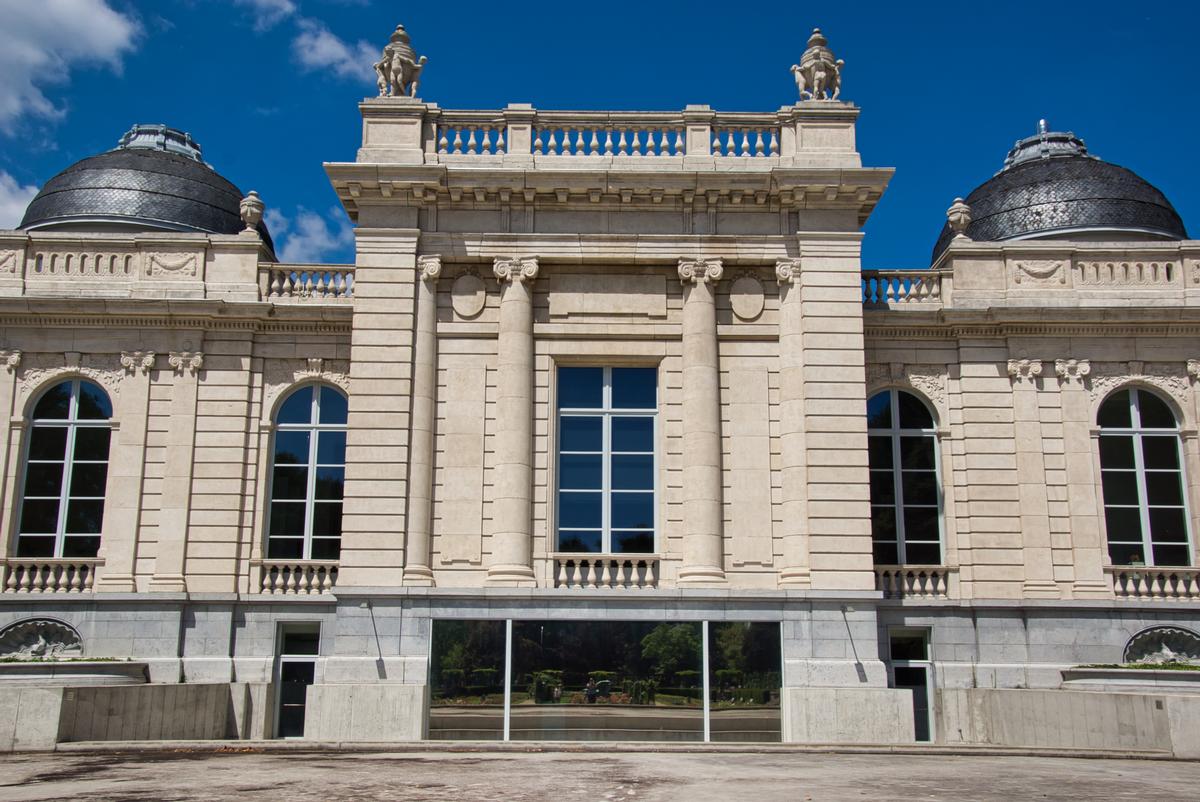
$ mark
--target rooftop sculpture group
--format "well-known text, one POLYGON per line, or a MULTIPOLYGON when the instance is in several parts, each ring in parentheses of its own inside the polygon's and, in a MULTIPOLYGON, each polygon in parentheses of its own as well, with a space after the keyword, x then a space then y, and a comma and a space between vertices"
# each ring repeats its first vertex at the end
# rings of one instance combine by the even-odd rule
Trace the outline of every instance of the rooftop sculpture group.
POLYGON ((800 63, 792 66, 791 71, 795 79, 801 100, 838 100, 841 89, 841 71, 845 61, 835 58, 819 28, 815 28, 807 43, 807 48, 802 55, 800 63))
POLYGON ((400 96, 416 97, 419 85, 420 74, 427 60, 424 55, 418 59, 411 43, 410 38, 403 25, 398 25, 382 51, 381 59, 373 65, 377 76, 377 85, 380 97, 389 96, 395 97, 400 96))

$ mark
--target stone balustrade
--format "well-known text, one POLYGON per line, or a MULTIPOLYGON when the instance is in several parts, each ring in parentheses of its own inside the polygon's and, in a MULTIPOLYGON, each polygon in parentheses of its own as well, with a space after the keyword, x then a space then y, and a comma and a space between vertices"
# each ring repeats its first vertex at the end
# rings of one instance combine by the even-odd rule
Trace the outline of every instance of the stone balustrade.
POLYGON ((951 598, 951 579, 955 569, 939 565, 876 565, 875 569, 876 581, 876 589, 882 591, 885 598, 893 599, 906 598, 951 598))
POLYGON ((460 155, 469 156, 506 154, 507 148, 505 136, 507 132, 507 123, 501 115, 489 112, 481 114, 447 111, 440 116, 436 124, 436 152, 440 155, 460 155))
POLYGON ((861 273, 863 300, 864 305, 889 308, 897 306, 918 305, 923 306, 942 306, 942 290, 943 274, 930 270, 866 270, 861 273))
POLYGON ((263 300, 275 302, 313 302, 348 301, 353 297, 354 269, 353 265, 320 265, 263 263, 259 267, 260 290, 263 300))
POLYGON ((532 151, 535 156, 606 156, 657 157, 683 156, 686 152, 686 127, 681 115, 663 115, 639 114, 611 115, 607 113, 552 113, 538 113, 533 128, 532 151))
POLYGON ((289 561, 254 561, 251 566, 257 569, 259 578, 257 591, 266 595, 318 595, 331 592, 336 584, 338 572, 338 561, 297 560, 289 561))
POLYGON ((1149 600, 1172 600, 1193 601, 1200 600, 1200 568, 1173 568, 1130 566, 1112 566, 1105 569, 1111 578, 1114 595, 1119 598, 1149 600))
POLYGON ((751 158, 778 157, 780 153, 779 135, 781 131, 777 125, 750 125, 741 126, 733 125, 714 125, 711 146, 712 155, 722 157, 746 157, 751 158))
POLYGON ((3 593, 84 593, 93 591, 96 569, 103 561, 94 559, 10 558, 3 561, 3 593))
POLYGON ((659 558, 655 556, 605 555, 586 554, 582 555, 560 554, 553 557, 554 586, 558 588, 583 589, 590 588, 652 589, 659 585, 659 558))

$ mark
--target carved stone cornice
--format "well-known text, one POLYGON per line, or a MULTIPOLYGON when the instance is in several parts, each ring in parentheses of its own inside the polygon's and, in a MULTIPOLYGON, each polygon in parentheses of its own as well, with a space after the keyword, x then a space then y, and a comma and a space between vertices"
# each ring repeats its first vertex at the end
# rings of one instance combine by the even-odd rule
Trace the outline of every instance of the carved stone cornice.
POLYGON ((778 285, 793 285, 800 279, 801 259, 790 258, 777 260, 775 266, 775 273, 778 285))
POLYGON ((678 274, 682 283, 705 284, 718 282, 723 276, 723 264, 721 259, 717 258, 702 259, 686 258, 680 258, 678 264, 678 274))
POLYGON ((1075 359, 1055 359, 1055 373, 1062 383, 1078 382, 1082 384, 1085 378, 1091 374, 1091 362, 1086 359, 1079 360, 1075 359))
POLYGON ((518 283, 531 282, 536 279, 539 273, 539 263, 537 257, 516 257, 506 258, 498 257, 494 259, 493 272, 498 281, 518 283))
POLYGON ((417 265, 421 279, 435 285, 442 272, 442 258, 438 255, 423 255, 417 257, 417 265))
POLYGON ((181 351, 181 352, 169 352, 169 364, 177 374, 195 374, 203 367, 203 352, 197 352, 181 351))
POLYGON ((120 358, 120 363, 129 374, 140 372, 144 374, 148 373, 154 367, 156 356, 155 352, 151 351, 134 351, 130 352, 122 352, 120 358))
POLYGON ((22 354, 21 350, 11 349, 9 350, 0 350, 0 361, 9 373, 14 373, 21 363, 22 358, 22 354))
POLYGON ((1033 382, 1043 374, 1043 364, 1042 360, 1022 358, 1023 359, 1008 359, 1007 364, 1007 373, 1011 380, 1018 382, 1024 381, 1033 382))

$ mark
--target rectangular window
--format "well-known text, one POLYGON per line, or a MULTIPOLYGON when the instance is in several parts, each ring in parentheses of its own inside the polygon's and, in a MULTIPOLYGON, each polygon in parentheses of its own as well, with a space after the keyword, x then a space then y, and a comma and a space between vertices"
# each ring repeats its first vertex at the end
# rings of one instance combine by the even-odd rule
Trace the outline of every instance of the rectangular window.
POLYGON ((657 369, 637 367, 560 367, 557 372, 558 403, 557 508, 557 551, 577 553, 651 553, 655 551, 657 369))

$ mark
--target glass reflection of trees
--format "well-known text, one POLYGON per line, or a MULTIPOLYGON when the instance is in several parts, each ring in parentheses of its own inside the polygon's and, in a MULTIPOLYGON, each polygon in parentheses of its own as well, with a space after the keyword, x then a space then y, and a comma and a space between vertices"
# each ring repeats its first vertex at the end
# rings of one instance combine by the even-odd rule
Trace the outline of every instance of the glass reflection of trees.
POLYGON ((780 717, 781 661, 781 644, 779 624, 772 622, 712 622, 709 626, 709 650, 710 728, 712 741, 781 741, 780 717))

